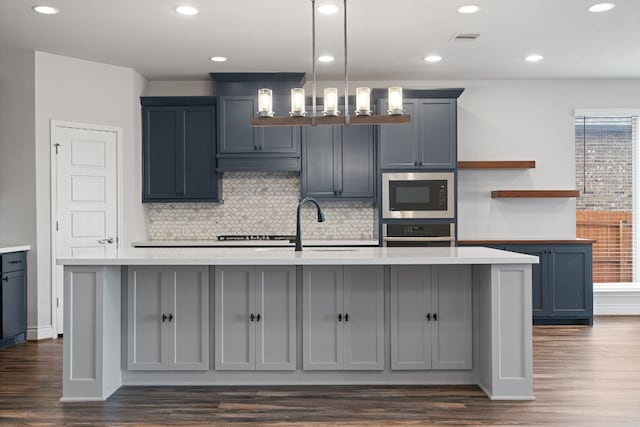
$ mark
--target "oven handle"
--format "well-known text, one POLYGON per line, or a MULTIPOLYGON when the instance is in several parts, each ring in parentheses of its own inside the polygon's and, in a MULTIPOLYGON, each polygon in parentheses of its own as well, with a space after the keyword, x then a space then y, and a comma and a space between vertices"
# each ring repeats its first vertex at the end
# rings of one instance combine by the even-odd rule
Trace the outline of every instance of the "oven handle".
POLYGON ((420 242, 424 241, 428 242, 437 241, 454 241, 454 237, 383 237, 383 241, 408 242, 420 242))

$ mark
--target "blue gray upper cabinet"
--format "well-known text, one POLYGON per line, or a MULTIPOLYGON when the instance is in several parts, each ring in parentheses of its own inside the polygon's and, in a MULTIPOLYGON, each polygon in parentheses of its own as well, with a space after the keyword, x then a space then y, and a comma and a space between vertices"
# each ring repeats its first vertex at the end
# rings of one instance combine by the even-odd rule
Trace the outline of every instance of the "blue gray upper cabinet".
MULTIPOLYGON (((413 91, 414 95, 431 95, 450 96, 450 98, 424 98, 420 97, 408 98, 404 100, 404 106, 405 114, 411 115, 411 123, 407 125, 379 125, 379 138, 381 165, 381 169, 391 170, 396 169, 455 169, 457 161, 457 103, 456 99, 463 91, 459 89, 449 91, 413 91)), ((379 99, 379 105, 380 111, 387 111, 387 99, 379 99)))
POLYGON ((374 126, 318 126, 303 128, 301 192, 303 197, 308 196, 327 199, 356 200, 371 200, 375 198, 375 153, 374 126))
POLYGON ((189 202, 193 201, 212 202, 219 201, 220 187, 215 165, 216 117, 216 99, 212 97, 141 97, 143 117, 143 202, 189 202))
POLYGON ((216 89, 218 100, 218 142, 217 147, 218 171, 300 171, 301 137, 301 127, 251 127, 250 122, 257 113, 258 107, 257 90, 264 87, 271 88, 273 92, 273 107, 277 116, 285 116, 289 114, 290 106, 290 88, 303 86, 304 80, 304 73, 211 73, 212 78, 216 81, 216 89))

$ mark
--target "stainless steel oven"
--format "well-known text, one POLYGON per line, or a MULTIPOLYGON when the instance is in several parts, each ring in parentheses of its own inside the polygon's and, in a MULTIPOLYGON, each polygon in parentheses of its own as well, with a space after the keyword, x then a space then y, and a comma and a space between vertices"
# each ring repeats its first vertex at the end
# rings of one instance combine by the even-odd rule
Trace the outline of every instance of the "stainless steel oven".
POLYGON ((455 224, 383 224, 383 245, 389 247, 450 247, 455 245, 455 224))
POLYGON ((402 173, 382 173, 382 219, 418 219, 441 218, 454 218, 454 172, 406 172, 402 173))

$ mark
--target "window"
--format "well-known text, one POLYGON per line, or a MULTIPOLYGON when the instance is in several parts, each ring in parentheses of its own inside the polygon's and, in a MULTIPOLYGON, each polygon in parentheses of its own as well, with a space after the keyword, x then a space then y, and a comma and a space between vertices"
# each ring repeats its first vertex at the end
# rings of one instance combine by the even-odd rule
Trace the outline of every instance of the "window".
POLYGON ((637 269, 634 254, 637 243, 633 232, 634 212, 639 211, 634 206, 634 181, 638 177, 635 168, 638 117, 608 117, 577 116, 575 120, 576 170, 577 187, 581 193, 576 202, 576 236, 596 240, 593 249, 593 273, 594 283, 626 283, 638 281, 633 272, 637 269))

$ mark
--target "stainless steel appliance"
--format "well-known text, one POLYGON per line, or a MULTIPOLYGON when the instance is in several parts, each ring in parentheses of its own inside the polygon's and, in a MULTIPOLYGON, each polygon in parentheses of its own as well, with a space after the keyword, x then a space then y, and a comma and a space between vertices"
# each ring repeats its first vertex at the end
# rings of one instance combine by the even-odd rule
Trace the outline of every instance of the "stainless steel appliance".
POLYGON ((418 219, 441 218, 454 218, 454 172, 405 172, 401 173, 382 173, 382 219, 418 219))
POLYGON ((389 247, 450 247, 455 245, 455 224, 383 224, 383 245, 389 247))

